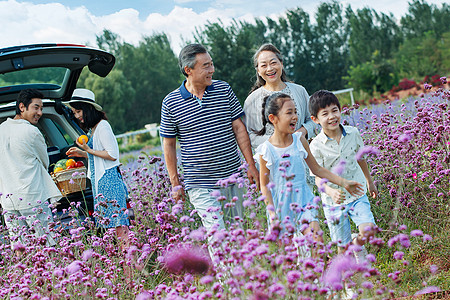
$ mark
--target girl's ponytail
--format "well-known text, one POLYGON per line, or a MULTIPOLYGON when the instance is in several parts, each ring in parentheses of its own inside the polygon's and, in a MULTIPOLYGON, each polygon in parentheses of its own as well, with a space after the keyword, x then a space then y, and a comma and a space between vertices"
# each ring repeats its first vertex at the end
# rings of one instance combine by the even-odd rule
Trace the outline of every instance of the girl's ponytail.
POLYGON ((258 131, 255 130, 254 132, 259 136, 261 136, 265 135, 266 131, 266 125, 268 121, 266 118, 266 110, 267 102, 269 98, 269 96, 267 96, 263 98, 262 108, 261 113, 262 111, 262 118, 263 128, 258 131))

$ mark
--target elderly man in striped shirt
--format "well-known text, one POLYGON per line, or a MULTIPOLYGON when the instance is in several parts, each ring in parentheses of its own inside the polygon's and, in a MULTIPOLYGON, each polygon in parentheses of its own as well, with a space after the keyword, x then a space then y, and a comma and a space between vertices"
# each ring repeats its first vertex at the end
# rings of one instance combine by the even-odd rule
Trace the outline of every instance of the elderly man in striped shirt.
POLYGON ((226 221, 232 219, 235 215, 242 216, 242 196, 244 191, 235 184, 230 184, 225 187, 218 186, 217 182, 239 172, 239 168, 242 163, 238 151, 239 147, 248 165, 247 175, 251 182, 255 182, 259 187, 259 176, 253 159, 249 138, 244 124, 241 119, 244 113, 238 100, 231 88, 226 82, 212 79, 214 68, 212 58, 204 47, 199 44, 189 44, 182 49, 179 56, 179 66, 186 79, 181 86, 167 95, 162 102, 160 134, 164 139, 163 146, 166 164, 173 190, 173 197, 180 200, 183 196, 186 189, 190 200, 201 218, 204 227, 208 230, 213 228, 221 229, 225 228, 224 216, 226 221), (177 168, 176 138, 178 138, 181 149, 181 159, 184 176, 184 189, 181 185, 177 168), (218 191, 228 199, 223 202, 230 202, 235 195, 239 199, 235 205, 227 205, 225 209, 217 199, 218 191))

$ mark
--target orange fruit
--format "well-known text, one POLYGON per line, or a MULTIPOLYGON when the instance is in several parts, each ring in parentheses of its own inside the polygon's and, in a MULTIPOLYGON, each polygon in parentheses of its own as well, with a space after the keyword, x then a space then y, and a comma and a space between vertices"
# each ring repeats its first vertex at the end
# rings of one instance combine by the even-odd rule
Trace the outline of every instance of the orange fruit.
POLYGON ((73 159, 68 159, 66 162, 66 168, 71 167, 75 167, 76 163, 77 162, 73 159))
POLYGON ((58 167, 54 169, 54 173, 56 173, 65 170, 62 168, 58 167))
POLYGON ((77 143, 83 144, 83 140, 85 144, 86 143, 88 142, 88 137, 86 135, 82 135, 80 136, 79 136, 77 140, 79 142, 77 143))

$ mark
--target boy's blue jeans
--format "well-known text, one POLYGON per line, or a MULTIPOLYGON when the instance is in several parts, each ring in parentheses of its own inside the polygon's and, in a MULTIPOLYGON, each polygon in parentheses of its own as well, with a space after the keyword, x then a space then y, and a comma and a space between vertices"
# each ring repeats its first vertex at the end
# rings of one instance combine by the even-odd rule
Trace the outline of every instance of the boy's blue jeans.
POLYGON ((376 224, 370 208, 370 203, 366 194, 360 198, 347 204, 339 206, 334 206, 324 205, 324 213, 327 220, 327 224, 330 231, 330 235, 333 242, 337 242, 339 247, 343 247, 352 241, 350 219, 350 217, 357 227, 362 224, 369 223, 376 224))

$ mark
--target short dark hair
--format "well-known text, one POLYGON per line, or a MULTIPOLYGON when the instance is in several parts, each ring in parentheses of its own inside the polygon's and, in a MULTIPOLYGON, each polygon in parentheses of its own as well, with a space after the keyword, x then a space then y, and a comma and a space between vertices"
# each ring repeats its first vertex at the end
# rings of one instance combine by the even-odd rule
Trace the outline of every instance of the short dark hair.
POLYGON ((203 45, 199 44, 190 44, 186 46, 180 51, 179 58, 179 66, 182 73, 187 77, 188 75, 185 71, 184 69, 186 66, 193 69, 196 63, 196 55, 199 54, 207 53, 206 49, 203 45))
POLYGON ((106 113, 102 111, 98 111, 94 106, 88 103, 84 102, 71 102, 69 105, 75 109, 84 111, 83 112, 83 119, 84 123, 79 123, 78 119, 77 121, 83 130, 87 131, 92 128, 99 122, 103 119, 107 121, 106 113))
POLYGON ((256 134, 261 136, 266 133, 266 127, 267 123, 271 123, 269 119, 270 114, 277 116, 284 104, 286 102, 290 100, 293 101, 291 97, 284 93, 276 92, 263 98, 262 109, 261 111, 262 115, 262 119, 263 127, 260 131, 255 131, 256 134))
POLYGON ((25 89, 20 92, 16 101, 16 115, 20 115, 21 113, 19 106, 21 102, 22 103, 23 103, 27 110, 32 100, 32 99, 36 98, 43 99, 44 95, 39 91, 35 89, 25 89))
POLYGON ((338 99, 332 92, 325 90, 319 90, 314 93, 310 98, 309 102, 309 106, 310 114, 315 117, 317 117, 319 110, 325 108, 330 105, 334 104, 338 106, 339 110, 341 107, 338 99))

